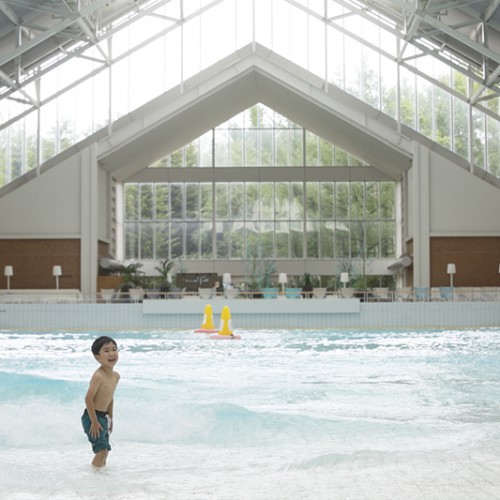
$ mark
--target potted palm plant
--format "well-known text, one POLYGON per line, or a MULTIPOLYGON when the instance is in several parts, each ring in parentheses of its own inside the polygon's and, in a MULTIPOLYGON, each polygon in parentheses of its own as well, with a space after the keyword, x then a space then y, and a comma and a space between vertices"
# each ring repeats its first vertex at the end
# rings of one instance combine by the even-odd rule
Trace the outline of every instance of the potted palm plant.
POLYGON ((263 298, 268 299, 273 298, 277 298, 279 292, 279 288, 275 287, 273 281, 273 275, 276 271, 275 261, 268 261, 263 263, 262 264, 259 279, 260 288, 263 298))
POLYGON ((162 281, 159 288, 159 292, 164 295, 165 298, 171 290, 171 271, 174 267, 175 263, 166 259, 159 262, 160 265, 155 267, 155 270, 161 275, 162 281))
MULTIPOLYGON (((119 290, 119 300, 126 302, 130 301, 131 297, 131 290, 136 290, 138 286, 138 269, 144 265, 139 262, 133 262, 129 264, 121 266, 119 272, 123 279, 123 283, 119 290)), ((140 298, 137 292, 134 296, 134 300, 140 298)))

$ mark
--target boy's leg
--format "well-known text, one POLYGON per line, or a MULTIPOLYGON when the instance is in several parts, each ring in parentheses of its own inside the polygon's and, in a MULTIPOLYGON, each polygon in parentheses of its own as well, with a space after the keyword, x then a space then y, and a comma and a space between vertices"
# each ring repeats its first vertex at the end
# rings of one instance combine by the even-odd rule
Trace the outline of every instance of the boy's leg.
POLYGON ((92 462, 92 466, 100 468, 105 465, 107 456, 108 455, 108 451, 109 450, 105 449, 96 453, 92 462))

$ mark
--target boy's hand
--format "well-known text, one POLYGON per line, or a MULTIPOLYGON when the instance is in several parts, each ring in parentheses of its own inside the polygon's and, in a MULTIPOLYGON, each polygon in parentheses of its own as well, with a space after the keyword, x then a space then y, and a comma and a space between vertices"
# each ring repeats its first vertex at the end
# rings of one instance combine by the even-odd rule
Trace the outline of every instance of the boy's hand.
POLYGON ((110 434, 113 430, 113 420, 108 414, 108 430, 110 434))
POLYGON ((102 430, 102 428, 101 424, 97 421, 96 422, 92 422, 90 428, 90 434, 92 438, 97 438, 100 434, 102 430))

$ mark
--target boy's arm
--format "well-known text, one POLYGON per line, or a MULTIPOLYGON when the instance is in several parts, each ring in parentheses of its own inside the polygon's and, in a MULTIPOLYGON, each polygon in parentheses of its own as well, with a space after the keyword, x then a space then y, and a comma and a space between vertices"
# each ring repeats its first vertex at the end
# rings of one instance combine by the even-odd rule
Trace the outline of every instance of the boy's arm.
POLYGON ((87 393, 85 397, 85 403, 91 422, 90 433, 93 438, 98 437, 101 431, 102 431, 102 427, 99 422, 95 410, 94 399, 101 382, 101 378, 97 372, 92 376, 90 383, 87 393))
POLYGON ((109 425, 109 432, 111 433, 113 429, 113 406, 114 400, 112 399, 107 409, 109 425))
MULTIPOLYGON (((114 399, 112 399, 108 406, 107 410, 109 423, 109 432, 111 433, 113 429, 113 417, 114 399)), ((117 385, 120 379, 120 375, 116 372, 115 371, 116 383, 117 385)))

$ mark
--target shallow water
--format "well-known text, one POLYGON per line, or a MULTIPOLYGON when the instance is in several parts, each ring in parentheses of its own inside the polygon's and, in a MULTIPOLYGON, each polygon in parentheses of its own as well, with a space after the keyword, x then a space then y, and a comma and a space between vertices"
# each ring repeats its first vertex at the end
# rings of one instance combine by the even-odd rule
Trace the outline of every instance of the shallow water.
POLYGON ((188 332, 105 332, 117 340, 121 354, 117 369, 122 377, 115 398, 115 427, 107 468, 96 473, 89 465, 93 454, 79 423, 90 376, 97 366, 89 347, 100 332, 0 332, 0 497, 4 499, 141 498, 196 499, 383 499, 391 498, 488 499, 500 497, 500 330, 468 331, 396 332, 277 331, 239 331, 242 340, 212 341, 203 334, 188 332))

